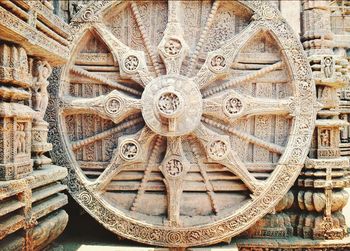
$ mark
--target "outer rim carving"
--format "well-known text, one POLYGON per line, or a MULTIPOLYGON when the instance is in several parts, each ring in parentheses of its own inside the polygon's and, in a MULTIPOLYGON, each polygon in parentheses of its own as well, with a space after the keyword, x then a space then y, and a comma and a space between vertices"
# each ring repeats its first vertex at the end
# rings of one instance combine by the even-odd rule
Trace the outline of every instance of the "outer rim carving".
MULTIPOLYGON (((53 157, 58 164, 69 167, 68 187, 70 192, 80 205, 94 217, 102 222, 106 228, 129 239, 145 243, 162 246, 173 246, 180 247, 213 244, 225 238, 238 234, 251 226, 260 218, 273 208, 292 185, 300 172, 307 154, 307 147, 310 143, 316 114, 315 110, 311 109, 296 115, 293 127, 293 133, 287 145, 288 149, 281 158, 271 181, 262 194, 247 204, 243 209, 239 210, 235 214, 216 222, 198 227, 180 228, 174 231, 165 227, 152 226, 129 218, 118 211, 94 194, 90 194, 82 182, 84 176, 81 171, 75 168, 76 162, 70 155, 70 151, 65 141, 65 136, 61 134, 62 130, 62 122, 59 116, 60 112, 59 101, 59 80, 57 75, 51 87, 51 95, 54 95, 49 108, 52 112, 48 117, 51 126, 50 139, 54 144, 53 157), (300 141, 293 135, 302 135, 306 137, 304 147, 300 149, 300 141), (105 220, 115 216, 115 222, 111 224, 105 220), (148 234, 138 235, 146 230, 148 234), (188 238, 188 236, 195 236, 195 238, 188 238)), ((289 26, 281 19, 269 20, 269 26, 279 42, 289 62, 294 80, 295 93, 302 101, 311 101, 312 106, 316 106, 315 89, 310 70, 299 42, 289 26)), ((88 24, 77 23, 78 21, 85 22, 87 17, 84 13, 89 12, 88 19, 97 16, 113 4, 109 1, 104 2, 94 2, 79 12, 75 22, 71 24, 72 35, 74 39, 70 49, 74 50, 76 43, 88 24)), ((240 1, 256 13, 274 13, 277 12, 264 1, 240 1), (268 8, 272 12, 265 12, 268 8)), ((64 81, 68 66, 62 70, 61 79, 64 81)))

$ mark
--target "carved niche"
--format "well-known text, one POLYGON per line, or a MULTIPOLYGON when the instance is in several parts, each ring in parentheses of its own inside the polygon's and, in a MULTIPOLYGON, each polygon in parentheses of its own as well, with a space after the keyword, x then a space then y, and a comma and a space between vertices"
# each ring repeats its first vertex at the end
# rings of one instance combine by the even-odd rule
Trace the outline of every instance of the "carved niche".
POLYGON ((141 242, 159 246, 184 247, 216 243, 240 233, 250 227, 267 213, 272 211, 293 184, 301 169, 309 149, 316 113, 315 89, 310 70, 297 37, 277 11, 265 1, 247 1, 217 2, 204 1, 132 2, 103 1, 90 3, 79 12, 70 25, 72 38, 70 61, 62 70, 57 82, 51 86, 51 101, 48 116, 51 123, 50 140, 54 143, 52 152, 56 162, 69 168, 68 185, 70 192, 80 205, 108 229, 119 235, 141 242))
POLYGON ((21 178, 32 172, 32 168, 33 164, 31 158, 31 136, 32 110, 27 106, 14 103, 0 103, 0 176, 0 180, 9 180, 21 178))

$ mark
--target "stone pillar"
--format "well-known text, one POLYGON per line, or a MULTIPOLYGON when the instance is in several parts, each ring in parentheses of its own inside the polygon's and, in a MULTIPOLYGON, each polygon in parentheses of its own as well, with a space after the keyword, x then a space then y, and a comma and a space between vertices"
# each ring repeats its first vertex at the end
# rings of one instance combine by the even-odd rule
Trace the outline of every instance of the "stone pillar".
POLYGON ((341 59, 333 53, 333 41, 334 35, 331 30, 330 15, 330 1, 324 1, 304 0, 303 5, 302 20, 303 24, 302 39, 305 50, 306 50, 316 83, 317 93, 318 100, 322 108, 318 113, 315 132, 309 155, 310 159, 306 162, 305 167, 298 180, 297 185, 299 187, 298 198, 298 205, 301 211, 300 216, 297 217, 297 235, 307 238, 320 239, 342 239, 346 234, 347 230, 344 217, 341 211, 346 204, 348 199, 348 195, 344 188, 347 184, 346 175, 346 171, 349 165, 349 159, 340 157, 340 129, 349 124, 339 119, 339 101, 337 93, 340 88, 344 87, 345 83, 345 79, 342 70, 341 59))

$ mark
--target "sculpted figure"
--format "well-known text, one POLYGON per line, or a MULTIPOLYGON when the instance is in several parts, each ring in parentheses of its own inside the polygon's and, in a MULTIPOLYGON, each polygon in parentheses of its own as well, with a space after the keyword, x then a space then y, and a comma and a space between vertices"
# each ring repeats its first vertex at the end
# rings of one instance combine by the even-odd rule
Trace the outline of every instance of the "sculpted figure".
POLYGON ((329 130, 323 130, 320 135, 321 141, 321 146, 328 146, 330 145, 329 138, 330 134, 329 136, 329 130))
POLYGON ((16 145, 17 153, 25 153, 25 142, 26 144, 24 126, 22 123, 18 123, 20 124, 17 124, 16 141, 16 145))
POLYGON ((326 77, 327 78, 331 78, 333 74, 333 61, 332 57, 325 57, 324 60, 324 73, 326 77))
POLYGON ((34 110, 39 112, 37 114, 37 119, 42 120, 45 114, 47 108, 48 102, 48 95, 47 88, 49 83, 47 80, 50 75, 52 71, 52 69, 50 65, 45 61, 37 61, 35 66, 34 72, 34 76, 32 88, 32 105, 34 110))

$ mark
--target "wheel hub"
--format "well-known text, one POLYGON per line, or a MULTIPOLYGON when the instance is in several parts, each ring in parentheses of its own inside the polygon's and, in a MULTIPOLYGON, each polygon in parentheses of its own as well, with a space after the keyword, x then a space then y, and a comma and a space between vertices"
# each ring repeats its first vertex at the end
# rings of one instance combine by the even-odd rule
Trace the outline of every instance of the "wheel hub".
POLYGON ((202 96, 199 90, 193 81, 186 77, 178 75, 169 75, 156 78, 147 85, 144 91, 141 99, 142 107, 142 115, 148 127, 156 133, 165 136, 180 136, 190 133, 198 127, 202 113, 202 96))

